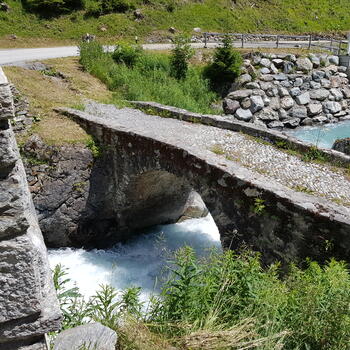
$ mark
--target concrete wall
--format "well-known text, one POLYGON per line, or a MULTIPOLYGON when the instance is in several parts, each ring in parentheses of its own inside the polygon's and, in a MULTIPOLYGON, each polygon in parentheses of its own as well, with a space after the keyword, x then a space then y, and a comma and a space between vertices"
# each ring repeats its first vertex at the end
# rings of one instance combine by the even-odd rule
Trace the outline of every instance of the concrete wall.
POLYGON ((48 264, 47 253, 30 195, 23 166, 11 125, 11 119, 14 115, 13 99, 8 82, 2 70, 0 68, 0 346, 1 350, 31 349, 46 349, 45 333, 59 329, 61 316, 51 277, 51 272, 48 264))

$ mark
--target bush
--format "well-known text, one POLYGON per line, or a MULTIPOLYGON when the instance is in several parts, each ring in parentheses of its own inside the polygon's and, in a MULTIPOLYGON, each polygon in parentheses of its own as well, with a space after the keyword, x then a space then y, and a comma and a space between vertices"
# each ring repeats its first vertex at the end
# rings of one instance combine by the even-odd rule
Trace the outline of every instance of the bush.
POLYGON ((142 55, 143 51, 141 47, 124 43, 118 43, 115 50, 112 55, 113 60, 117 63, 120 64, 124 64, 129 67, 134 67, 142 55))
POLYGON ((84 0, 22 0, 25 8, 30 11, 40 13, 48 17, 58 14, 63 13, 69 12, 76 9, 83 8, 84 4, 84 0))
POLYGON ((179 37, 175 38, 175 46, 172 52, 171 58, 170 59, 171 69, 170 74, 178 80, 186 78, 188 70, 188 62, 190 58, 194 55, 194 50, 191 48, 189 39, 180 35, 179 37))
POLYGON ((213 62, 206 67, 204 71, 204 76, 209 79, 213 88, 219 92, 224 94, 237 77, 240 75, 240 71, 242 63, 242 58, 239 52, 233 49, 231 40, 229 36, 225 36, 223 43, 223 47, 220 47, 215 50, 213 62))
POLYGON ((133 10, 136 8, 135 4, 133 0, 95 0, 89 2, 86 7, 87 13, 89 15, 94 16, 98 16, 107 14, 112 13, 124 13, 128 11, 133 10))
POLYGON ((203 79, 201 69, 197 67, 189 67, 188 73, 185 79, 178 80, 170 76, 170 65, 169 56, 162 54, 156 54, 144 52, 133 49, 128 50, 121 49, 112 54, 103 54, 97 43, 82 44, 80 61, 87 70, 94 75, 107 84, 108 88, 115 92, 114 96, 117 103, 124 104, 126 100, 152 101, 187 109, 194 112, 205 113, 213 113, 209 105, 217 99, 217 95, 211 91, 207 80, 203 79))

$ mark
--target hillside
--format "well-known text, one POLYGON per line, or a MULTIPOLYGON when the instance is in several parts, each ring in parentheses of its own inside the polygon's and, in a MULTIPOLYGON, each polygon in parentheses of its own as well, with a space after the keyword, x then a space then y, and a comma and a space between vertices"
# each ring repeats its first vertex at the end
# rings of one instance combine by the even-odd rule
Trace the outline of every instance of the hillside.
MULTIPOLYGON (((114 40, 119 37, 132 38, 136 35, 141 38, 158 40, 172 34, 168 32, 169 26, 189 33, 196 27, 209 31, 268 32, 291 33, 340 33, 349 29, 350 17, 350 2, 346 0, 306 0, 302 2, 291 0, 137 0, 103 0, 110 3, 121 3, 127 6, 117 8, 120 13, 112 13, 96 16, 96 7, 100 6, 98 0, 74 0, 82 2, 80 8, 54 15, 55 17, 47 18, 47 14, 53 11, 41 13, 29 12, 28 6, 23 7, 22 1, 16 0, 7 0, 10 11, 0 11, 0 38, 4 39, 15 33, 18 38, 50 38, 58 40, 65 39, 78 39, 85 33, 95 33, 98 37, 114 40), (136 8, 141 10, 143 18, 136 20, 134 13, 136 8)), ((57 0, 26 0, 25 4, 45 1, 55 9, 57 0)))

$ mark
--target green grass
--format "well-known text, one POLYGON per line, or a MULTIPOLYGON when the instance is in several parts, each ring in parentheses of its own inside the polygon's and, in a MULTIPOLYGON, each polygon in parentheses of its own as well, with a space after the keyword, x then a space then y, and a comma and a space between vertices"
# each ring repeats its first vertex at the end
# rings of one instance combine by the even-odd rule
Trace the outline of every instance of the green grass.
POLYGON ((273 349, 298 350, 349 350, 350 304, 350 273, 346 264, 332 260, 322 266, 315 262, 304 261, 304 269, 291 265, 282 278, 278 263, 263 269, 258 255, 245 250, 239 254, 229 251, 222 253, 212 251, 207 258, 197 258, 191 248, 185 247, 175 253, 173 260, 168 262, 167 269, 171 271, 162 287, 160 295, 152 298, 149 306, 143 309, 139 299, 141 289, 134 287, 119 293, 110 286, 104 286, 80 309, 75 305, 82 305, 74 294, 77 290, 69 290, 73 297, 65 296, 64 273, 57 267, 54 279, 65 318, 64 328, 72 327, 85 321, 98 321, 116 330, 119 337, 118 350, 162 350, 170 348, 177 350, 195 350, 252 349, 269 350, 273 349))
POLYGON ((86 17, 86 10, 81 10, 50 19, 43 19, 36 15, 25 12, 22 7, 21 2, 16 0, 7 0, 12 10, 8 13, 0 12, 0 37, 10 34, 15 34, 20 37, 57 38, 62 39, 77 39, 87 32, 96 34, 100 37, 108 38, 113 41, 121 37, 132 38, 136 35, 142 38, 148 37, 152 32, 154 37, 161 36, 170 36, 168 29, 172 26, 183 32, 191 33, 194 27, 199 27, 206 31, 261 32, 298 33, 337 33, 349 30, 350 14, 350 2, 346 0, 307 0, 303 1, 287 0, 238 0, 234 2, 227 0, 205 0, 201 2, 193 0, 186 1, 174 0, 173 12, 166 4, 172 1, 154 0, 147 2, 134 0, 136 7, 140 8, 145 17, 142 21, 136 21, 132 12, 107 14, 98 18, 92 17, 86 17), (106 32, 100 31, 101 26, 107 26, 106 32))
POLYGON ((202 113, 208 113, 215 112, 210 108, 210 103, 215 101, 218 97, 215 93, 210 90, 208 82, 202 76, 202 68, 197 66, 190 66, 186 79, 177 80, 170 75, 170 67, 169 56, 165 54, 158 54, 143 52, 138 59, 136 64, 131 67, 121 63, 115 63, 111 54, 103 53, 100 45, 96 43, 91 44, 82 44, 81 49, 81 62, 85 69, 105 83, 114 93, 114 99, 117 104, 126 100, 152 101, 186 109, 190 111, 202 113))

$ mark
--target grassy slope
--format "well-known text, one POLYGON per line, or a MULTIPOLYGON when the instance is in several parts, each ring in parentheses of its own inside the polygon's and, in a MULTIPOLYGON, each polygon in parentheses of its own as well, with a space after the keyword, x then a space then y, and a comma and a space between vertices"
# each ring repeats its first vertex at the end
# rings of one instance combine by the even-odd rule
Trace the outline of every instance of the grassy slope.
POLYGON ((170 26, 189 32, 195 27, 200 27, 204 30, 215 31, 223 31, 227 28, 231 31, 258 32, 291 32, 296 33, 313 32, 339 32, 348 30, 350 21, 350 2, 346 0, 306 0, 302 1, 288 0, 236 0, 234 4, 227 0, 205 0, 201 3, 191 0, 187 1, 182 5, 177 7, 173 13, 167 12, 162 6, 141 6, 145 19, 139 22, 134 21, 133 13, 104 15, 99 18, 84 18, 84 12, 80 11, 49 20, 41 19, 34 15, 23 11, 20 1, 7 0, 12 10, 8 13, 0 12, 0 38, 10 34, 15 34, 19 37, 30 37, 64 39, 76 39, 86 32, 97 33, 99 37, 104 37, 115 40, 118 36, 132 37, 136 34, 140 37, 147 37, 151 32, 165 33, 170 26), (107 25, 108 30, 102 33, 99 29, 100 25, 107 25))

